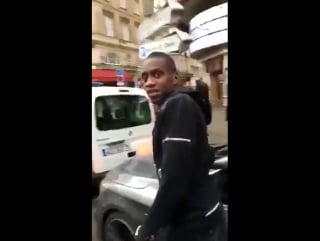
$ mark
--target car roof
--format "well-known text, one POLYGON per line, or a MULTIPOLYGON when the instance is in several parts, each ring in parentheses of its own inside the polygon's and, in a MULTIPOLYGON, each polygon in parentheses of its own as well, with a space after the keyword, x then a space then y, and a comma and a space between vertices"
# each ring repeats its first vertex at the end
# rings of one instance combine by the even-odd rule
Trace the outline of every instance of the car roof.
POLYGON ((119 87, 101 86, 93 86, 92 89, 92 96, 95 97, 109 95, 139 95, 147 97, 147 96, 146 92, 142 89, 141 88, 123 87, 119 87))

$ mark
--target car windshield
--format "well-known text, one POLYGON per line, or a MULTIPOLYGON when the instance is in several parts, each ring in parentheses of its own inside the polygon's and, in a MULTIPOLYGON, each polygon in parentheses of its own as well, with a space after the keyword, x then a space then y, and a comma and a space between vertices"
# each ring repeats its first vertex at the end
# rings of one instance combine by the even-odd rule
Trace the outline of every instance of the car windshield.
POLYGON ((149 178, 155 179, 157 178, 156 169, 154 166, 152 156, 149 156, 145 157, 137 157, 121 165, 116 168, 116 171, 123 173, 129 174, 135 176, 149 178))
POLYGON ((113 96, 101 96, 96 98, 95 103, 95 107, 96 125, 98 130, 105 131, 109 130, 127 128, 132 127, 139 126, 151 123, 151 112, 149 107, 149 103, 146 97, 137 95, 117 95, 113 96))

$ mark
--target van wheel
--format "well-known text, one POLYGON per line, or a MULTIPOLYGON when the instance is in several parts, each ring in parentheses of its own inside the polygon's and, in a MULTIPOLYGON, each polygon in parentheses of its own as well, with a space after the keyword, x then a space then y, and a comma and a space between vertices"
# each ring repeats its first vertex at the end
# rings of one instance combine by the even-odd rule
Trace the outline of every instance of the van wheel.
POLYGON ((135 241, 134 234, 135 231, 138 225, 127 215, 124 214, 120 212, 112 212, 106 219, 104 223, 104 241, 135 241))

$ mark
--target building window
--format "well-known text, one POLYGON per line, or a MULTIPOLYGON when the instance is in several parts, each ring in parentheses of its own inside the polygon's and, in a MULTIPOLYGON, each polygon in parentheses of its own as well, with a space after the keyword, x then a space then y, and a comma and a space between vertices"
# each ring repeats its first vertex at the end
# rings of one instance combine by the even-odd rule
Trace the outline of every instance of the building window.
POLYGON ((133 12, 138 15, 140 14, 139 7, 139 0, 134 0, 133 12))
POLYGON ((126 9, 126 0, 120 0, 120 8, 126 9))
POLYGON ((131 54, 126 54, 126 60, 129 66, 131 63, 131 54))
POLYGON ((139 37, 138 32, 139 34, 138 30, 139 32, 139 23, 137 22, 134 23, 135 31, 135 37, 136 43, 139 43, 139 37))
POLYGON ((119 65, 120 63, 119 58, 116 54, 112 53, 108 53, 106 57, 106 63, 108 64, 119 65))
POLYGON ((106 34, 109 37, 114 37, 114 26, 113 15, 108 13, 104 13, 105 20, 106 34))
POLYGON ((121 36, 123 40, 128 41, 130 41, 130 30, 129 21, 127 19, 123 19, 122 17, 121 22, 121 30, 122 36, 121 36))

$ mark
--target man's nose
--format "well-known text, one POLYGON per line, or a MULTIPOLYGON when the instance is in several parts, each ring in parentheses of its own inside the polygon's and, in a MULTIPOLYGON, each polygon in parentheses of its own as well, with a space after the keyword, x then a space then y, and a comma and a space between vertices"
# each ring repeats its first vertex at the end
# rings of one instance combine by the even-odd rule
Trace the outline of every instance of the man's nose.
POLYGON ((152 77, 149 76, 146 81, 145 84, 146 87, 150 87, 155 85, 155 83, 152 77))

